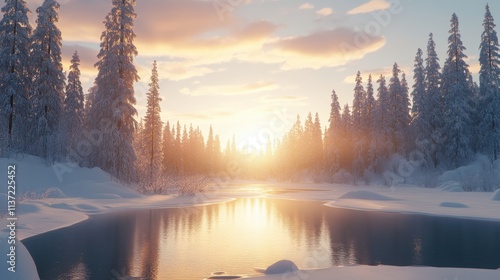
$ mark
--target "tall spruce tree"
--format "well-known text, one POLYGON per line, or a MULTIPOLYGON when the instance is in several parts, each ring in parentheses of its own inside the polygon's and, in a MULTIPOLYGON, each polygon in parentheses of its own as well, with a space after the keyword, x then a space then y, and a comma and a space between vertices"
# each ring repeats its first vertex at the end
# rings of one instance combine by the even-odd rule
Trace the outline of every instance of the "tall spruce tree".
POLYGON ((444 100, 444 126, 445 142, 443 147, 444 156, 448 163, 458 166, 471 156, 472 151, 471 148, 471 114, 472 110, 471 105, 472 95, 469 70, 468 65, 464 60, 468 57, 464 54, 465 48, 461 40, 458 17, 453 13, 451 20, 451 28, 449 32, 448 45, 448 57, 444 64, 442 76, 442 89, 444 100))
POLYGON ((389 117, 390 99, 389 90, 388 90, 385 77, 382 74, 377 81, 379 85, 377 91, 377 98, 376 105, 374 109, 373 124, 372 122, 373 136, 370 145, 369 155, 368 159, 371 164, 372 169, 377 172, 381 172, 383 164, 388 157, 390 152, 389 150, 390 144, 389 136, 390 132, 390 124, 388 121, 389 117))
POLYGON ((479 131, 481 151, 490 156, 492 160, 497 160, 500 149, 500 68, 500 54, 499 43, 493 17, 490 12, 489 5, 486 5, 486 11, 483 23, 484 30, 481 37, 480 52, 479 60, 480 64, 479 78, 480 82, 479 99, 479 105, 481 109, 481 115, 479 131))
POLYGON ((76 152, 78 142, 81 138, 82 134, 81 133, 83 127, 84 109, 84 95, 82 85, 80 79, 80 71, 79 67, 80 63, 80 59, 76 50, 72 57, 71 62, 70 70, 68 74, 68 82, 66 86, 66 95, 64 101, 64 108, 62 120, 62 136, 64 139, 64 144, 67 150, 75 150, 76 152))
POLYGON ((416 55, 415 59, 414 68, 414 76, 413 74, 414 83, 412 93, 411 93, 413 102, 412 103, 412 131, 415 135, 417 139, 421 139, 429 129, 428 124, 428 117, 424 108, 427 106, 426 101, 425 74, 424 62, 423 57, 423 51, 419 48, 416 55))
POLYGON ((341 109, 336 92, 333 89, 331 99, 332 100, 331 105, 329 121, 329 125, 327 131, 325 134, 325 158, 326 170, 331 173, 337 172, 339 168, 340 152, 340 137, 342 126, 341 109))
POLYGON ((391 146, 390 153, 404 151, 405 146, 407 131, 410 120, 409 112, 408 110, 409 104, 408 89, 405 82, 398 77, 401 72, 396 62, 393 67, 393 71, 389 86, 390 102, 389 107, 389 112, 387 116, 387 120, 389 127, 389 135, 391 142, 391 146))
POLYGON ((32 33, 32 29, 28 19, 29 10, 24 0, 6 0, 4 5, 1 10, 3 14, 3 18, 0 22, 0 156, 7 156, 13 153, 20 152, 28 152, 28 146, 34 144, 29 142, 30 127, 28 125, 30 114, 31 81, 29 53, 30 53, 30 40, 32 33))
POLYGON ((425 61, 425 80, 426 96, 425 100, 426 106, 421 108, 423 116, 427 116, 425 125, 429 128, 422 132, 424 133, 421 141, 419 141, 420 150, 425 151, 426 156, 433 167, 437 167, 440 162, 440 151, 443 150, 443 119, 442 115, 444 110, 444 99, 441 90, 441 84, 442 80, 441 67, 439 63, 439 59, 435 49, 436 45, 433 39, 433 34, 430 32, 427 48, 427 57, 425 61))
POLYGON ((89 114, 89 122, 93 129, 104 132, 99 146, 93 150, 91 161, 93 166, 97 166, 110 173, 120 180, 127 182, 136 181, 137 175, 135 167, 136 155, 132 144, 137 122, 134 118, 137 114, 135 107, 136 102, 133 85, 139 78, 132 59, 138 54, 133 42, 135 37, 133 29, 133 24, 136 17, 134 10, 136 0, 112 0, 112 11, 106 16, 105 29, 101 37, 101 49, 98 55, 99 60, 96 64, 98 74, 95 81, 97 89, 89 114))
POLYGON ((150 88, 147 97, 147 105, 146 114, 144 118, 144 131, 143 129, 144 149, 143 153, 145 157, 147 169, 141 172, 142 178, 140 178, 142 182, 147 183, 144 188, 156 192, 160 186, 158 186, 159 182, 158 180, 162 170, 162 159, 163 157, 161 141, 162 137, 162 128, 163 124, 161 120, 161 109, 160 105, 161 99, 159 95, 159 77, 156 60, 154 61, 152 70, 151 79, 149 84, 150 88))
POLYGON ((65 77, 63 71, 61 50, 62 48, 62 40, 61 33, 56 24, 59 18, 58 13, 60 6, 56 0, 45 0, 42 5, 37 10, 38 15, 37 26, 33 33, 31 41, 31 60, 32 72, 34 79, 33 114, 34 120, 33 124, 37 127, 33 130, 34 154, 51 161, 62 157, 62 138, 61 134, 60 123, 63 112, 63 104, 65 84, 65 77))

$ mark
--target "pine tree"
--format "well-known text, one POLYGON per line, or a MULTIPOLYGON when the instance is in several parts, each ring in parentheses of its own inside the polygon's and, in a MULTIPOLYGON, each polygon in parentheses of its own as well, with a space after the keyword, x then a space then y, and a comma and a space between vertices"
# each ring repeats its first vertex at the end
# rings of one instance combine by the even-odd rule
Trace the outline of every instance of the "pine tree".
POLYGON ((366 90, 366 98, 364 108, 364 125, 365 129, 367 132, 371 132, 372 128, 373 121, 374 115, 374 110, 376 105, 376 101, 374 97, 374 91, 372 79, 372 75, 370 73, 368 80, 366 90))
POLYGON ((480 52, 479 60, 480 64, 479 78, 480 82, 479 99, 479 105, 481 109, 481 116, 479 130, 481 150, 491 157, 493 160, 497 160, 500 148, 500 79, 500 53, 498 38, 495 29, 496 26, 488 5, 486 5, 486 11, 483 23, 484 30, 481 37, 480 52))
POLYGON ((175 142, 173 131, 170 126, 170 122, 169 124, 168 120, 163 130, 162 143, 163 161, 162 165, 163 171, 163 173, 170 174, 172 174, 175 170, 173 154, 174 150, 174 140, 175 142))
POLYGON ((146 183, 146 190, 152 190, 156 193, 159 188, 158 183, 158 179, 161 173, 162 159, 162 144, 161 146, 162 128, 163 124, 161 120, 161 110, 160 105, 161 99, 159 95, 159 77, 156 60, 154 61, 152 71, 150 85, 149 83, 150 88, 147 97, 147 108, 144 120, 144 129, 143 133, 144 143, 144 156, 146 157, 147 167, 147 172, 142 172, 141 182, 146 183))
POLYGON ((206 159, 207 167, 209 172, 212 173, 215 171, 215 140, 212 126, 210 126, 209 133, 206 146, 206 159))
POLYGON ((64 111, 62 119, 62 127, 64 138, 64 143, 67 150, 77 150, 77 145, 82 136, 81 132, 83 127, 84 109, 84 97, 82 85, 80 79, 80 72, 79 67, 80 63, 80 59, 76 50, 71 61, 70 70, 68 74, 68 82, 66 86, 66 96, 64 100, 64 111))
POLYGON ((364 163, 366 142, 364 130, 365 130, 366 112, 365 102, 366 98, 366 93, 364 88, 362 84, 362 78, 360 73, 358 70, 356 77, 356 84, 354 90, 354 97, 352 111, 352 138, 354 145, 354 149, 353 164, 352 168, 358 177, 361 174, 364 168, 364 163))
POLYGON ((390 143, 389 136, 391 131, 390 127, 389 116, 390 111, 389 110, 391 102, 388 88, 387 87, 385 77, 381 75, 377 82, 379 84, 377 92, 377 98, 376 105, 374 109, 373 123, 372 124, 373 136, 370 143, 369 160, 374 171, 378 172, 382 172, 382 166, 390 154, 390 143))
POLYGON ((390 153, 404 151, 404 145, 406 142, 407 129, 410 121, 409 111, 408 110, 409 104, 408 89, 406 83, 399 79, 399 75, 401 72, 396 62, 393 67, 393 72, 389 87, 390 102, 388 107, 389 109, 387 116, 388 127, 389 129, 388 135, 392 143, 391 144, 390 153))
POLYGON ((354 98, 352 110, 351 115, 352 113, 353 128, 358 131, 363 131, 365 105, 366 93, 364 88, 362 84, 362 79, 361 74, 358 70, 356 77, 356 82, 354 90, 354 98))
POLYGON ((420 138, 425 135, 430 128, 428 126, 428 117, 424 108, 427 106, 426 101, 425 74, 425 71, 423 57, 423 51, 419 48, 416 55, 415 59, 414 70, 414 77, 413 75, 414 83, 412 93, 411 93, 413 102, 412 103, 412 130, 416 137, 420 138))
POLYGON ((340 167, 346 169, 351 168, 353 157, 353 149, 352 128, 353 124, 351 112, 348 104, 345 104, 341 117, 342 121, 342 126, 340 135, 341 139, 340 150, 340 167))
POLYGON ((331 96, 332 101, 331 106, 328 131, 325 134, 325 148, 326 158, 325 165, 326 163, 326 168, 330 173, 334 173, 339 169, 340 159, 340 142, 342 125, 341 110, 337 95, 334 89, 331 96))
POLYGON ((312 159, 312 167, 314 171, 318 172, 323 162, 323 155, 324 151, 323 146, 323 134, 319 117, 319 115, 316 111, 314 122, 312 133, 312 142, 313 147, 312 154, 313 152, 312 159))
POLYGON ((426 106, 421 108, 423 116, 427 116, 425 125, 429 128, 425 130, 419 145, 421 150, 425 153, 434 167, 438 166, 440 157, 440 153, 443 149, 443 123, 442 116, 444 109, 444 102, 441 90, 441 68, 439 64, 439 60, 435 48, 435 43, 433 39, 433 34, 430 33, 427 48, 427 54, 425 72, 425 78, 426 96, 425 100, 426 106))
POLYGON ((6 0, 4 5, 1 10, 3 14, 3 18, 0 22, 0 156, 7 156, 13 153, 19 152, 23 153, 28 152, 28 147, 33 144, 27 136, 30 131, 30 127, 26 124, 29 122, 30 104, 30 93, 31 83, 29 51, 30 47, 30 38, 32 34, 32 29, 28 19, 29 10, 24 0, 6 0))
POLYGON ((62 40, 61 33, 56 24, 59 18, 58 13, 60 6, 58 2, 54 0, 45 0, 42 5, 37 9, 38 17, 37 21, 38 25, 33 34, 31 41, 31 49, 32 73, 34 77, 34 112, 33 110, 35 128, 33 135, 35 154, 50 161, 61 158, 61 152, 62 140, 60 128, 60 123, 63 112, 63 103, 65 84, 65 77, 63 71, 61 50, 62 46, 62 40))
POLYGON ((464 53, 465 48, 461 40, 458 18, 454 13, 451 20, 451 27, 448 40, 448 57, 443 67, 442 82, 442 90, 444 98, 444 132, 446 137, 444 145, 444 156, 450 164, 452 163, 457 167, 467 159, 469 158, 472 152, 471 149, 471 114, 472 110, 471 105, 472 95, 470 79, 470 74, 467 63, 464 61, 467 57, 464 53))
POLYGON ((132 144, 134 132, 137 126, 137 122, 134 118, 137 114, 135 107, 136 102, 133 85, 139 78, 132 59, 138 54, 133 42, 135 36, 133 29, 133 22, 136 15, 134 11, 135 0, 112 0, 112 10, 107 16, 105 22, 105 29, 101 37, 101 49, 98 55, 99 60, 96 65, 98 72, 96 79, 97 91, 89 115, 89 122, 93 128, 104 132, 100 146, 92 152, 92 165, 97 166, 110 173, 120 180, 130 182, 136 180, 136 171, 135 167, 136 155, 132 144))

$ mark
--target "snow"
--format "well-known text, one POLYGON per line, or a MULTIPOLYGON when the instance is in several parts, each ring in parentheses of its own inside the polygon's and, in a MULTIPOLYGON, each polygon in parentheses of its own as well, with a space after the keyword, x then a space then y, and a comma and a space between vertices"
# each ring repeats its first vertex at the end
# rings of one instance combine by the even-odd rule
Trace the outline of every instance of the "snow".
POLYGON ((289 260, 281 260, 269 266, 264 272, 264 274, 280 274, 292 272, 297 271, 298 269, 297 265, 293 262, 289 260))
MULTIPOLYGON (((17 213, 19 218, 17 226, 17 239, 22 240, 29 237, 60 228, 69 226, 87 219, 89 215, 129 209, 144 209, 192 206, 229 201, 239 197, 264 197, 281 199, 308 200, 320 201, 331 207, 375 211, 410 213, 500 221, 500 190, 494 193, 482 192, 451 192, 444 188, 429 189, 410 186, 402 186, 389 188, 385 186, 363 186, 304 183, 252 182, 234 182, 223 184, 216 190, 192 196, 162 195, 144 196, 112 180, 111 176, 97 168, 72 168, 63 173, 59 169, 48 166, 38 158, 30 156, 21 156, 17 159, 0 159, 0 170, 7 170, 7 164, 17 164, 17 197, 24 200, 18 204, 17 213)), ((378 267, 355 266, 324 270, 298 271, 311 274, 311 279, 331 279, 332 275, 340 279, 379 279, 453 279, 460 274, 460 279, 500 279, 498 271, 462 269, 396 267, 382 266, 378 267)), ((17 242, 17 266, 24 268, 14 275, 5 269, 0 270, 0 279, 38 279, 33 261, 22 244, 17 242)), ((6 241, 7 231, 5 227, 0 233, 0 254, 7 254, 6 241)), ((1 189, 0 194, 0 209, 6 209, 6 189, 1 189)), ((281 279, 280 276, 266 276, 255 279, 281 279)))
POLYGON ((389 201, 394 200, 396 199, 387 196, 368 191, 353 191, 345 194, 338 198, 341 199, 360 199, 365 200, 384 201, 389 201))
POLYGON ((468 208, 468 206, 462 203, 452 202, 443 202, 439 204, 439 205, 443 207, 458 208, 468 208))
POLYGON ((294 279, 322 280, 339 279, 359 279, 382 280, 393 279, 416 280, 428 280, 445 279, 454 280, 463 279, 486 280, 496 280, 500 279, 500 270, 485 270, 473 269, 451 268, 415 267, 375 266, 349 266, 345 267, 338 267, 326 269, 321 269, 299 270, 292 273, 288 273, 276 275, 268 275, 246 278, 248 279, 271 280, 294 279))
POLYGON ((496 190, 498 191, 495 191, 494 195, 492 196, 492 200, 495 201, 500 201, 500 189, 496 190))

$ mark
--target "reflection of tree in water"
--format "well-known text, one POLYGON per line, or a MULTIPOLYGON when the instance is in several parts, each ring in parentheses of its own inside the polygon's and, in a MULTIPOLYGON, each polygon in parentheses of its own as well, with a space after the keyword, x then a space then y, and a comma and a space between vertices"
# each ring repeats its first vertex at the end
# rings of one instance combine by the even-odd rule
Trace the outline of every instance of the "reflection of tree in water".
MULTIPOLYGON (((42 279, 70 279, 76 275, 84 275, 94 279, 111 279, 113 270, 121 275, 142 276, 153 279, 159 275, 171 275, 178 270, 185 260, 192 260, 198 265, 207 265, 208 269, 229 263, 251 268, 260 264, 269 264, 270 258, 294 258, 300 267, 326 267, 334 265, 365 264, 412 265, 491 268, 500 267, 500 223, 420 216, 335 209, 324 206, 317 202, 270 200, 262 198, 244 198, 235 201, 207 206, 124 212, 96 216, 81 224, 40 235, 23 241, 36 263, 42 279)), ((191 275, 193 270, 181 272, 191 275)))
POLYGON ((333 265, 359 264, 374 265, 381 264, 401 266, 423 265, 429 266, 490 268, 500 266, 500 261, 497 257, 500 253, 500 224, 475 221, 404 214, 369 212, 335 209, 327 212, 327 222, 329 228, 333 265))

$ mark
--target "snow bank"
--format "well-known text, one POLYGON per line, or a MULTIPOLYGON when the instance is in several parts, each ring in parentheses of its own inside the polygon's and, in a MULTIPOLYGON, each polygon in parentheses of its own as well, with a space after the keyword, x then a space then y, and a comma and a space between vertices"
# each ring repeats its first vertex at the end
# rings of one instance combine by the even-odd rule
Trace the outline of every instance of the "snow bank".
POLYGON ((462 203, 452 202, 443 202, 439 204, 441 207, 456 208, 468 208, 470 207, 462 203))
POLYGON ((279 275, 266 275, 247 278, 249 279, 270 280, 297 279, 320 280, 342 279, 361 280, 361 279, 380 280, 394 279, 415 280, 457 279, 492 280, 496 280, 500 279, 500 270, 489 270, 473 269, 451 268, 417 267, 370 266, 349 266, 345 267, 339 267, 324 269, 299 270, 292 273, 288 273, 279 275))
POLYGON ((462 183, 452 180, 450 181, 448 181, 440 185, 438 188, 446 192, 464 192, 463 186, 462 183))
POLYGON ((492 196, 492 200, 495 201, 500 201, 500 189, 496 190, 498 191, 495 191, 494 195, 492 196))
MULTIPOLYGON (((16 264, 15 267, 15 273, 7 270, 8 264, 2 264, 0 271, 0 279, 5 280, 16 280, 25 279, 34 280, 39 279, 35 264, 28 251, 22 243, 18 241, 15 245, 16 246, 15 257, 16 264)), ((7 242, 9 236, 5 233, 0 233, 0 253, 4 260, 7 260, 7 256, 10 252, 10 246, 7 242)))
POLYGON ((474 162, 466 166, 462 166, 456 169, 448 171, 439 176, 437 180, 438 184, 442 189, 449 190, 458 191, 462 189, 466 191, 491 191, 500 187, 500 161, 492 162, 488 157, 479 155, 474 162))
POLYGON ((339 197, 338 199, 359 199, 364 200, 383 201, 389 201, 396 200, 394 198, 376 193, 369 191, 353 191, 346 193, 339 197))
POLYGON ((298 268, 295 263, 289 260, 281 260, 269 266, 264 272, 266 274, 277 274, 290 273, 298 270, 298 268))

